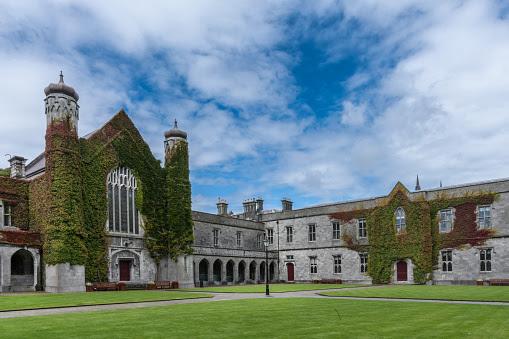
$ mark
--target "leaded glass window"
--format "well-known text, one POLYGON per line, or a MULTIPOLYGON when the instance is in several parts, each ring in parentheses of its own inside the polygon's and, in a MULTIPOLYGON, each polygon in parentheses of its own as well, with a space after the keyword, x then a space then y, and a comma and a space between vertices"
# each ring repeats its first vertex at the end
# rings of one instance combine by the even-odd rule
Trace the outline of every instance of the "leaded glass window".
POLYGON ((125 167, 120 167, 108 173, 107 181, 108 215, 108 231, 113 232, 135 234, 139 234, 139 212, 136 206, 135 201, 137 186, 137 181, 132 171, 125 167))
POLYGON ((406 217, 404 209, 401 207, 400 207, 396 209, 395 215, 396 223, 396 227, 397 233, 401 233, 402 232, 406 229, 406 217))

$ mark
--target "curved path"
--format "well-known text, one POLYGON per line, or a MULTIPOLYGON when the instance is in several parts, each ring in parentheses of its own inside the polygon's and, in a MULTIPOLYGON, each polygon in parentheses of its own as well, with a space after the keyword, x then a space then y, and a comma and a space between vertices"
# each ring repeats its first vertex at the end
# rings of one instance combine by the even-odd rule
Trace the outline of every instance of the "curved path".
POLYGON ((127 309, 184 304, 247 299, 280 298, 323 298, 336 299, 359 300, 387 301, 392 302, 410 302, 433 303, 461 304, 484 305, 496 305, 509 306, 509 302, 493 302, 471 301, 456 301, 425 299, 405 299, 383 298, 359 297, 323 296, 318 293, 337 290, 335 289, 330 289, 326 290, 321 290, 303 291, 274 293, 267 297, 261 293, 251 293, 199 292, 184 292, 187 293, 206 293, 213 296, 210 298, 204 298, 145 302, 84 306, 79 306, 39 309, 11 311, 4 311, 0 312, 0 319, 5 318, 11 318, 33 316, 51 315, 57 314, 83 312, 113 310, 127 309))

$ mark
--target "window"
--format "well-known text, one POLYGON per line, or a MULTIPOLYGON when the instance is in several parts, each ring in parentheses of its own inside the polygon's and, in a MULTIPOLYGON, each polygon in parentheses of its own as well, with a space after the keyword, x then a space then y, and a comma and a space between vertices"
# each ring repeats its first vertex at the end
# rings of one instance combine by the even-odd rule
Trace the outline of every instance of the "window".
POLYGON ((480 252, 480 271, 483 272, 491 272, 492 266, 492 249, 481 249, 480 252))
POLYGON ((11 219, 11 206, 8 204, 0 200, 0 226, 12 226, 11 219))
POLYGON ((236 234, 236 241, 237 247, 241 247, 242 245, 242 232, 238 231, 236 234))
POLYGON ((406 228, 406 217, 404 209, 402 207, 398 207, 396 210, 395 214, 396 226, 397 233, 399 233, 403 232, 406 228))
POLYGON ((135 234, 139 234, 139 213, 135 203, 137 187, 137 181, 130 169, 124 167, 120 167, 108 173, 107 181, 108 215, 108 230, 111 232, 117 232, 135 234))
POLYGON ((313 274, 317 274, 317 258, 315 257, 310 257, 310 273, 313 274))
POLYGON ((366 219, 362 218, 360 219, 358 219, 358 234, 359 238, 366 238, 367 236, 366 219))
POLYGON ((287 226, 286 229, 286 239, 287 243, 292 243, 293 241, 293 227, 291 226, 287 226))
POLYGON ((366 253, 361 253, 359 254, 360 258, 360 272, 362 273, 366 273, 368 270, 368 254, 366 253))
POLYGON ((336 255, 334 256, 333 257, 334 261, 334 265, 333 270, 334 274, 338 274, 341 273, 341 255, 336 255))
POLYGON ((287 260, 294 260, 294 255, 288 255, 286 256, 287 260))
POLYGON ((267 239, 269 244, 273 244, 273 229, 267 229, 267 239))
POLYGON ((315 224, 311 224, 309 225, 308 226, 308 241, 312 242, 316 241, 316 226, 315 224))
POLYGON ((452 250, 443 250, 445 251, 441 251, 442 271, 445 272, 452 272, 452 250))
POLYGON ((478 226, 480 229, 484 229, 491 228, 491 206, 489 205, 486 205, 482 206, 478 206, 478 226))
POLYGON ((452 229, 452 222, 453 220, 452 209, 444 209, 439 212, 440 214, 440 222, 439 229, 440 233, 447 233, 451 231, 452 229))
POLYGON ((340 228, 340 223, 337 221, 333 221, 332 224, 333 240, 339 240, 341 235, 340 228))
POLYGON ((213 245, 214 247, 218 247, 219 245, 219 229, 214 229, 213 232, 213 245))
POLYGON ((257 248, 261 249, 263 246, 263 234, 258 234, 257 237, 257 248))

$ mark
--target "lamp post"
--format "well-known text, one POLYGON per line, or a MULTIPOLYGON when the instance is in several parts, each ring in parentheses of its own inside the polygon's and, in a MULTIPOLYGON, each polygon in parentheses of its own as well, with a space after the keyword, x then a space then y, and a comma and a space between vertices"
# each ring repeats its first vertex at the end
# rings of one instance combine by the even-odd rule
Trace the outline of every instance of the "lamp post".
POLYGON ((265 295, 268 296, 269 296, 269 289, 268 270, 268 249, 269 243, 268 239, 265 239, 264 242, 266 258, 265 265, 265 278, 266 288, 265 295))

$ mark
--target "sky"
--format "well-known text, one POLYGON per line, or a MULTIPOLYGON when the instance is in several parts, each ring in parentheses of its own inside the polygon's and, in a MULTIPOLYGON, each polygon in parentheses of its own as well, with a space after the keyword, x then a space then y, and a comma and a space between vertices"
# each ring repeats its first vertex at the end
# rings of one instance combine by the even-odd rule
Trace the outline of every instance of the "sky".
POLYGON ((32 159, 43 151, 45 126, 43 89, 63 71, 66 83, 74 87, 80 95, 79 135, 84 135, 96 129, 124 107, 157 158, 163 160, 163 134, 176 118, 188 135, 194 210, 214 212, 218 196, 229 201, 231 210, 240 212, 244 198, 264 197, 266 209, 280 208, 280 198, 292 198, 295 208, 324 203, 386 195, 399 180, 412 190, 418 173, 423 189, 478 181, 509 177, 509 2, 500 0, 451 1, 413 0, 387 1, 364 0, 350 1, 317 0, 313 1, 147 1, 140 5, 124 1, 78 1, 66 0, 40 1, 4 0, 0 2, 0 167, 8 167, 6 153, 32 159))

